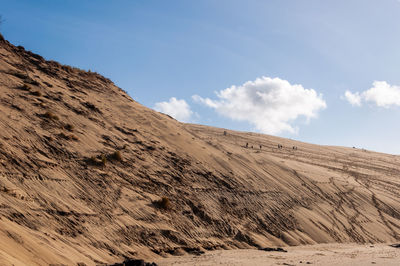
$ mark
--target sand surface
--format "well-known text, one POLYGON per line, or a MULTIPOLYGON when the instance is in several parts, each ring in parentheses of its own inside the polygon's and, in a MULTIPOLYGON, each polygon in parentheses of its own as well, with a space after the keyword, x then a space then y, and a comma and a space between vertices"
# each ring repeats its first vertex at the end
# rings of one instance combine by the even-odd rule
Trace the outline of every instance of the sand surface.
POLYGON ((323 243, 395 243, 400 241, 400 156, 373 152, 357 148, 322 146, 265 135, 183 123, 145 107, 135 101, 109 80, 96 73, 84 71, 53 62, 0 39, 0 265, 41 265, 56 264, 75 265, 81 262, 90 265, 120 262, 125 257, 156 260, 165 256, 192 254, 205 251, 246 249, 283 246, 312 245, 323 243), (156 204, 163 196, 169 200, 168 207, 156 204))
POLYGON ((369 245, 345 244, 319 244, 318 245, 291 247, 286 248, 287 253, 279 252, 268 252, 256 250, 224 250, 214 251, 198 256, 186 256, 161 259, 155 261, 161 266, 167 266, 171 265, 180 266, 206 266, 215 265, 244 266, 251 265, 256 266, 279 265, 308 265, 357 266, 374 265, 395 266, 400 265, 400 249, 391 247, 385 244, 369 245))

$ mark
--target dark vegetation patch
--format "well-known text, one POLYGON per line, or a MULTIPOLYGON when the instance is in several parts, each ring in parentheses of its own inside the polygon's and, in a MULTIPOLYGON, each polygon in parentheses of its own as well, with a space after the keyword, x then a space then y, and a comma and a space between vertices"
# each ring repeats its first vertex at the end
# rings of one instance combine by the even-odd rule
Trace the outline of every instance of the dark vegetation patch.
POLYGON ((91 156, 90 158, 86 159, 87 164, 97 166, 102 166, 102 167, 106 166, 107 161, 107 157, 103 154, 96 156, 91 156))
POLYGON ((139 259, 130 259, 128 258, 123 261, 124 262, 119 263, 111 264, 107 266, 157 266, 157 264, 153 262, 152 263, 148 262, 143 261, 145 260, 139 259))
POLYGON ((116 129, 122 133, 126 135, 129 135, 134 136, 134 132, 135 133, 139 131, 136 129, 131 129, 127 128, 127 129, 117 126, 115 126, 115 130, 116 129))
POLYGON ((31 91, 31 94, 35 96, 40 97, 42 96, 42 93, 40 91, 36 90, 35 91, 31 91))
POLYGON ((117 150, 118 151, 116 151, 112 153, 107 156, 109 160, 122 161, 122 157, 121 152, 117 150))
POLYGON ((48 94, 50 95, 46 95, 45 98, 56 101, 61 102, 63 100, 62 95, 52 94, 48 94))
POLYGON ((63 102, 66 107, 75 113, 79 115, 86 115, 87 112, 82 109, 77 108, 67 103, 68 102, 63 102))
POLYGON ((99 166, 105 166, 109 160, 110 162, 115 161, 122 162, 123 158, 121 152, 118 150, 115 151, 107 154, 108 153, 103 153, 99 155, 95 156, 91 156, 91 157, 86 159, 86 163, 90 165, 99 166))
MULTIPOLYGON (((177 255, 177 254, 182 252, 182 250, 190 254, 195 255, 200 255, 206 253, 201 249, 203 248, 197 247, 183 246, 179 246, 177 247, 176 247, 152 249, 153 252, 157 254, 167 253, 173 255, 177 255)), ((184 255, 183 253, 182 255, 184 255)))
POLYGON ((26 83, 28 83, 35 86, 39 86, 41 84, 39 82, 28 77, 28 78, 23 81, 26 83))
POLYGON ((82 105, 91 110, 98 113, 102 114, 102 112, 93 104, 89 102, 84 102, 80 104, 82 104, 82 105))
POLYGON ((259 250, 270 252, 287 252, 287 250, 283 250, 285 249, 279 247, 277 248, 265 247, 267 248, 259 248, 259 250))
POLYGON ((18 224, 22 226, 25 226, 33 230, 38 230, 37 226, 36 225, 37 223, 33 220, 32 219, 27 217, 23 214, 19 212, 16 211, 11 213, 7 216, 6 216, 9 220, 18 224))
POLYGON ((57 115, 50 111, 46 111, 43 115, 43 117, 48 118, 46 119, 57 120, 58 122, 59 118, 57 115))
POLYGON ((187 253, 195 255, 200 255, 206 253, 198 247, 183 247, 183 248, 187 253))
POLYGON ((163 197, 159 200, 153 201, 153 204, 157 207, 164 210, 170 210, 172 209, 172 205, 170 200, 168 199, 170 198, 163 196, 165 197, 163 197))
POLYGON ((65 129, 71 132, 74 131, 74 127, 75 129, 74 125, 70 124, 65 124, 64 126, 64 130, 65 129))
POLYGON ((25 91, 31 91, 32 89, 32 87, 31 86, 27 84, 24 84, 18 88, 25 91))

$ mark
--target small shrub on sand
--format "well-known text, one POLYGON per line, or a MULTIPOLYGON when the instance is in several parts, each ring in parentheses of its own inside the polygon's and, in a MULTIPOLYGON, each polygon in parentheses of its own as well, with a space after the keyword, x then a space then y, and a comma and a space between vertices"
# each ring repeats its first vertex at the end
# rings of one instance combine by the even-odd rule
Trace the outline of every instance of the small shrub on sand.
POLYGON ((107 160, 106 156, 102 154, 101 157, 101 163, 104 167, 106 164, 107 160))
POLYGON ((65 129, 71 132, 74 130, 74 126, 71 124, 66 124, 64 127, 65 129))
POLYGON ((42 96, 42 93, 39 91, 31 91, 31 94, 35 96, 40 97, 42 96))
POLYGON ((169 199, 170 198, 163 196, 165 197, 163 197, 159 200, 154 202, 155 205, 159 208, 166 210, 170 210, 172 207, 172 205, 169 199))
POLYGON ((102 154, 102 155, 97 157, 95 156, 90 157, 88 160, 89 163, 93 165, 102 166, 104 167, 106 165, 107 161, 107 160, 106 156, 102 154))
POLYGON ((109 155, 109 157, 111 160, 122 161, 122 156, 120 151, 115 151, 115 152, 109 155))
POLYGON ((21 86, 20 89, 26 91, 31 91, 32 90, 31 86, 27 85, 29 84, 25 84, 21 86))
POLYGON ((97 164, 98 161, 96 157, 95 156, 91 156, 87 161, 91 164, 97 164))
POLYGON ((34 80, 33 79, 28 77, 28 79, 27 77, 24 81, 27 83, 37 86, 41 85, 40 84, 38 81, 34 80))
POLYGON ((59 120, 59 117, 53 113, 49 111, 47 111, 43 116, 46 118, 54 120, 59 120))

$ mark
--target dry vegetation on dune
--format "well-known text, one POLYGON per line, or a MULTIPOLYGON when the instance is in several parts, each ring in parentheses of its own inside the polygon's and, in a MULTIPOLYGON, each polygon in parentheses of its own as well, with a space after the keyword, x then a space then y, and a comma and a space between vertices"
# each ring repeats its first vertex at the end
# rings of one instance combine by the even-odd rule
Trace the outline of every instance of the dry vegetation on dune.
POLYGON ((0 243, 8 243, 0 246, 0 264, 84 264, 88 265, 118 262, 128 257, 152 259, 161 256, 179 255, 187 253, 199 254, 206 250, 244 248, 259 248, 332 242, 376 243, 400 241, 400 157, 355 149, 314 145, 258 134, 237 132, 202 126, 181 123, 138 104, 109 80, 96 73, 87 72, 51 61, 0 39, 0 131, 0 243))

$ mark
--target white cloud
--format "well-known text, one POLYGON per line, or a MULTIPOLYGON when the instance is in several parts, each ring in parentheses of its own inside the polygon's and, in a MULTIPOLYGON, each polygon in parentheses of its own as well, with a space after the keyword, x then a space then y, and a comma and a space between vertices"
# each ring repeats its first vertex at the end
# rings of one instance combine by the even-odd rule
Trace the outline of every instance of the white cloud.
POLYGON ((351 105, 356 106, 361 106, 361 97, 359 93, 358 92, 354 93, 351 92, 347 90, 345 93, 344 97, 351 105))
POLYGON ((203 98, 197 95, 191 96, 194 100, 216 110, 220 115, 239 121, 246 121, 253 125, 255 129, 263 133, 276 134, 285 131, 293 133, 297 133, 297 128, 294 128, 290 123, 297 119, 298 117, 303 116, 308 120, 316 117, 319 110, 326 108, 326 104, 321 95, 312 89, 304 89, 302 85, 291 85, 288 81, 277 78, 262 77, 258 78, 254 81, 249 81, 240 86, 235 86, 216 92, 218 99, 203 98))
POLYGON ((380 107, 388 108, 394 106, 400 106, 400 86, 392 85, 389 84, 385 81, 374 81, 373 86, 369 89, 361 93, 357 92, 356 93, 352 93, 348 91, 345 92, 345 99, 353 105, 360 106, 362 101, 366 102, 370 102, 380 107))
POLYGON ((160 102, 156 103, 154 108, 155 110, 169 115, 182 122, 188 122, 190 121, 193 114, 189 106, 184 99, 179 100, 174 97, 171 97, 168 102, 160 102))

